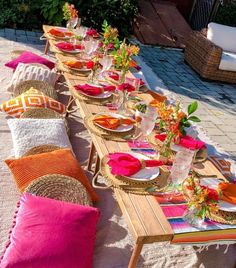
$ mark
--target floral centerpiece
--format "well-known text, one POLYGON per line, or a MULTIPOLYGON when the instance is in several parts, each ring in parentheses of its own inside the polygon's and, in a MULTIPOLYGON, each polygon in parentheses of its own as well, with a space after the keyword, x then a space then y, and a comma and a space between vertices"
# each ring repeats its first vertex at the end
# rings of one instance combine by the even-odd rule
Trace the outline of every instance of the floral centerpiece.
POLYGON ((76 10, 74 5, 72 4, 68 4, 70 3, 66 2, 63 7, 62 9, 63 11, 63 17, 67 22, 67 28, 70 30, 72 30, 76 25, 78 21, 78 11, 76 10))
POLYGON ((198 227, 202 227, 202 225, 206 217, 210 217, 212 213, 218 211, 219 192, 215 190, 205 186, 200 185, 200 181, 199 178, 195 177, 194 174, 192 176, 185 180, 183 187, 185 194, 186 197, 188 201, 188 210, 185 216, 185 218, 190 224, 198 227))
POLYGON ((124 39, 124 41, 121 44, 118 50, 113 53, 115 68, 121 70, 120 79, 120 83, 124 83, 125 79, 125 76, 130 67, 130 63, 132 62, 132 56, 137 56, 139 52, 139 47, 130 44, 126 44, 124 39))
POLYGON ((112 28, 108 23, 105 19, 102 25, 103 35, 103 40, 101 44, 101 49, 105 54, 110 50, 116 50, 119 48, 120 44, 120 42, 118 38, 118 29, 116 28, 112 28))
POLYGON ((177 145, 181 136, 185 136, 186 134, 185 128, 191 127, 191 122, 200 122, 200 119, 198 117, 191 115, 198 109, 198 103, 195 101, 189 105, 186 114, 181 108, 180 102, 177 103, 176 106, 171 105, 167 105, 166 102, 159 102, 155 104, 157 108, 160 119, 159 120, 159 126, 161 131, 166 133, 166 137, 162 145, 161 149, 160 154, 165 157, 169 157, 172 152, 170 146, 173 140, 177 145))

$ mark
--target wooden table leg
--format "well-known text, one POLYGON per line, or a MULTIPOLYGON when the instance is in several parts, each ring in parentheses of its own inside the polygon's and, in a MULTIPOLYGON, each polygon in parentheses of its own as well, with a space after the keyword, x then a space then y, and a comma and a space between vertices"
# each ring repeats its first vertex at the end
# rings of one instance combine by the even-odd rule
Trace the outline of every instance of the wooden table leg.
POLYGON ((48 40, 47 39, 45 47, 44 54, 48 54, 48 52, 50 44, 48 40))
POLYGON ((128 268, 135 268, 137 264, 138 260, 139 257, 143 246, 143 243, 141 242, 136 242, 135 246, 133 250, 133 252, 131 256, 130 262, 129 263, 128 268))
POLYGON ((87 166, 87 170, 91 171, 91 168, 93 160, 95 153, 96 152, 95 147, 92 141, 91 143, 90 150, 88 160, 87 166))
POLYGON ((92 176, 95 176, 100 169, 100 159, 97 153, 95 166, 94 175, 92 176))

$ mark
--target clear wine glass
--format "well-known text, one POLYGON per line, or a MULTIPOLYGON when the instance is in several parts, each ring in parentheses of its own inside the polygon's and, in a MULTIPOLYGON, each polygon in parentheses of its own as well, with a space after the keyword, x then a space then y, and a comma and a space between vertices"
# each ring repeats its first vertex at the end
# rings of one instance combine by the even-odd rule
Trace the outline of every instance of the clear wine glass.
POLYGON ((109 70, 112 66, 113 60, 112 62, 112 57, 110 56, 103 56, 103 57, 100 61, 100 62, 102 66, 101 74, 102 73, 109 70))
POLYGON ((141 125, 140 125, 143 136, 143 141, 146 142, 147 142, 147 138, 151 133, 153 130, 155 126, 156 118, 151 116, 147 113, 146 113, 141 116, 142 120, 141 118, 141 125))

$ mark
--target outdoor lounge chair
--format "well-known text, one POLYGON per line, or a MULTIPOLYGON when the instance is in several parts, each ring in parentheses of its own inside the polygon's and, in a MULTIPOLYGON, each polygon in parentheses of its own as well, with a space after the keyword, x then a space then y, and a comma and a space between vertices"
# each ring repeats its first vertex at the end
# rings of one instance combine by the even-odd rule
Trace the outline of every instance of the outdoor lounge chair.
POLYGON ((218 24, 214 23, 209 23, 208 28, 201 32, 193 31, 186 45, 184 58, 187 63, 197 72, 204 78, 213 80, 222 81, 230 83, 236 83, 236 28, 218 24))

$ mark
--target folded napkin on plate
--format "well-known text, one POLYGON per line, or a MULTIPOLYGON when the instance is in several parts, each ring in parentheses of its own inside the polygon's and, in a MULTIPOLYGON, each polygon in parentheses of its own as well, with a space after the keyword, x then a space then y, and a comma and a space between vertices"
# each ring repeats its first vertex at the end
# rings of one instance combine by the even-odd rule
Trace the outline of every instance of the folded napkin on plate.
MULTIPOLYGON (((186 148, 187 148, 191 150, 196 150, 204 148, 206 148, 205 142, 201 141, 202 140, 197 140, 193 138, 192 137, 187 135, 180 138, 179 143, 177 143, 175 144, 186 148)), ((156 138, 163 142, 166 138, 166 134, 158 134, 154 137, 156 138)))
POLYGON ((109 154, 109 159, 108 164, 111 168, 111 173, 114 175, 127 176, 131 176, 138 172, 143 168, 148 167, 154 167, 161 166, 165 164, 165 162, 160 160, 140 160, 133 156, 127 153, 112 153, 114 154, 109 154))
POLYGON ((73 50, 77 49, 81 50, 84 49, 84 46, 80 45, 81 44, 74 45, 70 43, 66 42, 59 42, 61 43, 57 43, 55 46, 60 49, 69 51, 73 51, 73 50))
POLYGON ((86 33, 86 35, 94 37, 99 37, 99 32, 98 34, 97 30, 93 29, 89 29, 86 33))
POLYGON ((137 63, 135 60, 131 60, 129 66, 130 68, 134 68, 139 71, 140 69, 141 71, 141 68, 137 63))
POLYGON ((84 93, 92 96, 96 96, 101 94, 105 91, 113 91, 117 88, 114 86, 109 86, 109 85, 101 87, 97 87, 92 85, 86 84, 82 85, 77 85, 76 84, 75 89, 84 93))
POLYGON ((71 68, 80 69, 86 68, 86 62, 82 61, 66 61, 62 63, 64 64, 71 68))
POLYGON ((112 73, 110 73, 109 76, 110 78, 116 81, 120 80, 119 79, 119 74, 118 74, 114 72, 112 73))
POLYGON ((115 129, 121 125, 130 125, 135 123, 135 121, 131 119, 127 118, 116 118, 112 116, 108 115, 98 115, 93 121, 99 125, 106 128, 114 130, 115 129))
POLYGON ((57 29, 54 28, 50 29, 48 33, 49 33, 54 36, 61 37, 70 37, 74 34, 73 33, 65 31, 64 31, 57 29))
POLYGON ((227 202, 234 204, 236 204, 236 184, 232 183, 223 182, 219 184, 218 187, 222 194, 221 199, 227 202))

